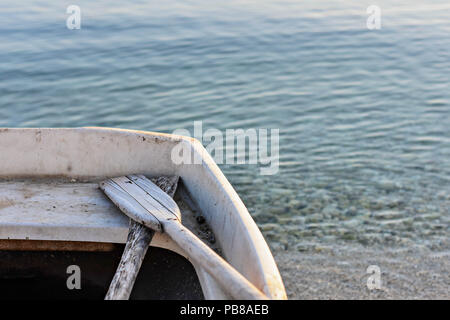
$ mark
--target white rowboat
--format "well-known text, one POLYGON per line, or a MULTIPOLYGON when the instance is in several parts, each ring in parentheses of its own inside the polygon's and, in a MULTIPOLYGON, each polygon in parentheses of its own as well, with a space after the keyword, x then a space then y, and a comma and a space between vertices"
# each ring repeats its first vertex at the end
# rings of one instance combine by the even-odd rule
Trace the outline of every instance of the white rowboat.
MULTIPOLYGON (((33 288, 40 299, 47 295, 37 292, 40 285, 55 286, 47 294, 59 292, 59 297, 94 298, 104 296, 127 238, 129 219, 109 201, 98 187, 98 182, 107 177, 142 174, 148 177, 180 175, 181 181, 175 199, 181 209, 184 224, 224 257, 233 267, 271 299, 287 299, 283 283, 272 255, 262 235, 238 195, 201 144, 192 138, 160 133, 104 128, 75 128, 71 129, 0 129, 0 286, 8 288, 10 297, 33 297, 33 288), (171 159, 171 151, 181 143, 201 159, 201 164, 175 164, 171 159), (66 286, 68 264, 78 265, 82 271, 81 290, 68 290, 66 286)), ((229 298, 226 288, 221 287, 208 273, 189 259, 189 255, 179 247, 165 233, 156 233, 150 246, 162 248, 150 251, 141 269, 132 297, 137 299, 160 298, 190 299, 194 298, 221 299, 229 298)))

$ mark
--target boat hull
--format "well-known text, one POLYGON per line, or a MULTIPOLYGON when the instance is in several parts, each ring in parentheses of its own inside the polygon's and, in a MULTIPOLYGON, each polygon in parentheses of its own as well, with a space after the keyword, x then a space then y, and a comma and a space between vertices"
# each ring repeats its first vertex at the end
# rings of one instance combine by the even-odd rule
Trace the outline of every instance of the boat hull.
MULTIPOLYGON (((285 299, 286 295, 282 281, 273 257, 262 235, 238 195, 201 144, 194 139, 175 135, 129 130, 102 128, 74 128, 72 129, 0 129, 0 178, 6 181, 18 181, 22 179, 74 179, 74 181, 97 181, 101 179, 129 174, 143 174, 150 177, 164 175, 180 175, 184 187, 203 215, 214 233, 217 242, 225 259, 268 296, 273 299, 285 299), (197 164, 177 164, 172 161, 172 153, 175 147, 181 145, 202 161, 197 164)), ((0 216, 0 239, 27 239, 31 240, 84 241, 103 243, 125 243, 128 227, 128 219, 118 214, 109 217, 105 211, 106 219, 97 221, 95 215, 89 219, 82 219, 74 223, 74 216, 61 214, 55 217, 56 222, 48 221, 44 222, 29 217, 28 223, 14 222, 0 216)), ((204 297, 208 299, 220 299, 229 298, 225 291, 200 267, 192 263, 201 285, 204 297)), ((164 234, 157 234, 151 245, 171 250, 189 259, 185 252, 164 234)))

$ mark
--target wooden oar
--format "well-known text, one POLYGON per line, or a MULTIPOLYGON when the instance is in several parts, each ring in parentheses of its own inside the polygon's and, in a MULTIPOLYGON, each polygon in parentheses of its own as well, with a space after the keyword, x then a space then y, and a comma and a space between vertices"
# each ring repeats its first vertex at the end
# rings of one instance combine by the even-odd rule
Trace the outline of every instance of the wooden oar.
POLYGON ((129 176, 109 179, 100 183, 100 187, 104 190, 105 194, 126 214, 135 221, 138 221, 149 228, 159 231, 158 226, 172 238, 181 248, 185 250, 189 257, 206 270, 222 287, 227 292, 234 298, 246 300, 253 299, 268 299, 265 295, 222 258, 185 227, 181 224, 181 213, 175 201, 147 178, 141 175, 131 175, 129 176))
MULTIPOLYGON (((162 228, 158 220, 150 218, 145 219, 152 226, 148 228, 142 224, 135 221, 139 221, 139 215, 148 215, 147 211, 127 193, 117 188, 111 189, 108 184, 101 183, 100 186, 116 205, 131 218, 129 231, 125 248, 115 274, 104 300, 128 300, 142 263, 145 257, 147 250, 155 232, 154 230, 161 232, 162 228)), ((161 177, 157 179, 156 184, 162 190, 170 197, 174 196, 177 186, 179 178, 177 175, 172 177, 161 177)))

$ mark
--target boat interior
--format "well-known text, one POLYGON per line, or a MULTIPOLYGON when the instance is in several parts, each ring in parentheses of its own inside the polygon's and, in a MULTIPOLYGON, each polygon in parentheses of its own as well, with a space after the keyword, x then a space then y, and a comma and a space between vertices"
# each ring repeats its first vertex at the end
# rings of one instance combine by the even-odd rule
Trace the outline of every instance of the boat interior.
MULTIPOLYGON (((103 299, 107 291, 123 252, 124 244, 83 241, 59 241, 16 239, 2 239, 0 245, 0 299, 103 299), (67 268, 73 264, 80 268, 81 289, 68 290, 67 282, 71 274, 67 268)), ((97 181, 77 181, 73 179, 23 179, 0 181, 0 211, 4 225, 8 223, 15 224, 19 218, 24 227, 39 223, 52 225, 56 228, 65 226, 78 227, 82 230, 88 228, 97 228, 99 232, 107 232, 126 225, 128 218, 115 207, 99 188, 97 181)), ((173 251, 159 247, 151 247, 143 263, 131 295, 130 299, 204 299, 202 289, 194 267, 185 257, 173 251)), ((180 182, 174 198, 181 210, 183 224, 220 255, 221 251, 212 232, 198 207, 192 200, 183 184, 180 182)), ((3 226, 1 233, 7 232, 3 226)))
MULTIPOLYGON (((17 300, 24 299, 28 300, 51 299, 91 299, 100 300, 104 298, 115 272, 124 248, 124 244, 116 244, 112 246, 104 246, 109 251, 72 251, 66 250, 58 251, 48 250, 36 251, 0 250, 0 289, 0 299, 5 300, 12 299, 17 300), (81 273, 80 289, 75 288, 69 291, 66 283, 71 274, 66 272, 69 265, 76 265, 80 267, 81 273)), ((151 247, 144 260, 132 291, 130 299, 134 300, 147 299, 157 300, 172 299, 180 300, 189 299, 199 300, 203 299, 202 289, 194 268, 183 256, 166 249, 151 247)), ((53 244, 48 243, 48 248, 53 244)))

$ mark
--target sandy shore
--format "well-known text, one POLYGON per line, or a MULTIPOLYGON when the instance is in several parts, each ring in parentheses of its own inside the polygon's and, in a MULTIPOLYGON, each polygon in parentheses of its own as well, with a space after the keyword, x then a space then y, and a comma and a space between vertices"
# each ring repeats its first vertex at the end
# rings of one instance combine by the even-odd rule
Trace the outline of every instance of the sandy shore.
POLYGON ((289 299, 450 299, 450 251, 431 251, 425 248, 414 248, 392 249, 367 247, 361 246, 336 245, 332 247, 322 247, 304 252, 294 251, 273 251, 283 278, 289 299), (366 273, 368 265, 376 265, 380 267, 382 284, 380 290, 369 290, 367 286, 367 280, 370 274, 366 273))

